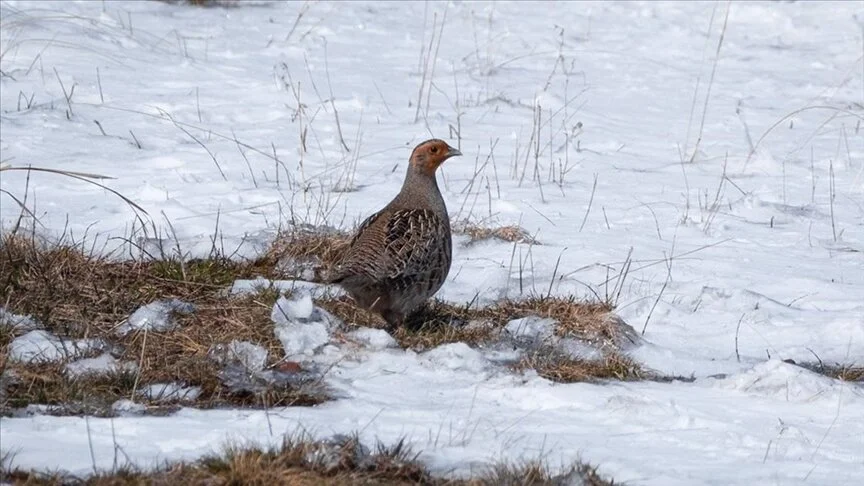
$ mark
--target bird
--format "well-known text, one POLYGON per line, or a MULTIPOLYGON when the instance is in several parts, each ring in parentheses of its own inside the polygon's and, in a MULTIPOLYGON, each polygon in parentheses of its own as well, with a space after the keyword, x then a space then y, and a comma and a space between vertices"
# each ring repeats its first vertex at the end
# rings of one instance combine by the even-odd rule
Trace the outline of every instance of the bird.
POLYGON ((449 272, 452 260, 452 240, 450 223, 445 202, 437 184, 436 169, 449 158, 463 155, 460 151, 439 139, 430 139, 419 144, 413 149, 401 190, 387 205, 364 220, 353 235, 340 261, 335 265, 326 282, 340 285, 359 306, 379 314, 386 322, 391 332, 404 323, 405 319, 436 293, 442 286, 449 272))

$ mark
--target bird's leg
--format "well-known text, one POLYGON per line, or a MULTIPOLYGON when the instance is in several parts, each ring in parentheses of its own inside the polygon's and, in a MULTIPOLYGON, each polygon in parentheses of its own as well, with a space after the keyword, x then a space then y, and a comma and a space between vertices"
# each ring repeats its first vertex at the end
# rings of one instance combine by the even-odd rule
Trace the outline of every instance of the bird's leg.
POLYGON ((395 333, 396 329, 401 326, 404 322, 405 317, 403 313, 396 311, 388 309, 382 313, 382 317, 384 318, 387 323, 387 330, 391 335, 395 333))

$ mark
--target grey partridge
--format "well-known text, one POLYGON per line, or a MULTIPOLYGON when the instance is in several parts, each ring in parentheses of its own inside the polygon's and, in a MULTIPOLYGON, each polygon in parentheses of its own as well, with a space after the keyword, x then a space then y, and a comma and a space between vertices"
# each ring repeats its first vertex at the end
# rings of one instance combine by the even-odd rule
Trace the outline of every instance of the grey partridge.
POLYGON ((437 184, 436 169, 450 157, 462 155, 460 151, 437 139, 430 139, 416 146, 411 155, 405 179, 398 195, 386 206, 363 221, 353 237, 344 255, 327 280, 341 286, 351 295, 358 305, 381 315, 392 330, 403 323, 404 319, 438 291, 447 277, 451 264, 452 241, 450 224, 446 206, 437 184))

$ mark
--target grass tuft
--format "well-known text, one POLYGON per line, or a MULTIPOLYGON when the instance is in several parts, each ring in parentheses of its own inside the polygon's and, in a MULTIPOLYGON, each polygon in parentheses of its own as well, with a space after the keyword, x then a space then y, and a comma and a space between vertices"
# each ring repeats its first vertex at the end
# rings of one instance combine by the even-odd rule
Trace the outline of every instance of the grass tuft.
MULTIPOLYGON (((32 404, 49 405, 49 413, 111 415, 110 404, 122 398, 142 402, 158 411, 179 403, 180 397, 160 401, 141 398, 137 392, 151 383, 174 383, 184 387, 198 387, 201 392, 190 404, 197 407, 311 405, 327 399, 320 382, 279 361, 283 351, 273 332, 271 310, 280 293, 271 288, 253 294, 231 295, 225 291, 238 279, 295 277, 320 282, 321 273, 338 262, 350 238, 344 233, 302 227, 280 235, 267 253, 257 260, 237 261, 216 254, 206 259, 187 260, 171 259, 116 260, 87 251, 83 246, 63 238, 51 244, 32 235, 8 234, 0 236, 0 289, 6 297, 2 305, 11 312, 34 317, 48 331, 63 339, 100 339, 105 344, 76 359, 108 352, 119 362, 134 366, 137 370, 98 377, 71 378, 64 369, 71 356, 58 363, 26 364, 8 360, 9 344, 26 331, 0 325, 0 413, 9 413, 32 404), (214 358, 212 350, 234 341, 248 341, 268 351, 267 371, 284 373, 271 382, 226 385, 224 364, 214 358), (144 305, 169 298, 194 305, 195 312, 173 316, 176 325, 170 330, 118 334, 118 330, 132 313, 144 305)), ((558 336, 582 339, 601 349, 619 349, 625 338, 630 339, 627 328, 611 317, 609 304, 578 301, 572 297, 539 297, 522 300, 506 300, 484 308, 433 301, 411 317, 394 335, 401 346, 419 351, 458 341, 479 347, 502 339, 504 326, 513 319, 536 316, 556 319, 558 336)), ((375 327, 384 325, 379 316, 356 307, 348 297, 317 298, 316 303, 345 322, 375 327)), ((639 376, 636 365, 614 355, 603 368, 582 367, 581 374, 600 378, 628 379, 639 376)), ((544 377, 577 376, 560 366, 543 368, 544 377)))
POLYGON ((50 332, 62 338, 81 339, 98 337, 106 343, 98 352, 110 352, 117 360, 138 366, 133 378, 125 372, 101 377, 70 378, 64 371, 65 362, 40 364, 14 362, 8 359, 9 344, 21 331, 5 327, 0 334, 0 364, 5 392, 0 394, 0 411, 5 412, 32 404, 52 405, 52 413, 78 413, 82 411, 98 415, 111 414, 109 405, 119 399, 143 400, 134 392, 148 384, 170 382, 202 389, 192 405, 203 407, 228 405, 253 406, 310 405, 325 400, 324 392, 312 381, 298 378, 289 385, 273 386, 255 393, 227 390, 220 378, 221 367, 209 352, 215 345, 247 340, 269 351, 269 365, 274 366, 283 351, 274 334, 270 313, 279 293, 265 290, 256 294, 231 296, 224 291, 236 279, 255 277, 269 270, 258 262, 238 262, 218 257, 202 260, 117 261, 85 253, 80 246, 62 241, 51 244, 17 235, 5 235, 0 241, 0 288, 7 297, 3 305, 11 312, 32 316, 50 332), (134 311, 144 305, 161 299, 175 299, 195 305, 195 312, 174 316, 177 326, 171 331, 132 332, 122 336, 116 331, 134 311))
POLYGON ((616 483, 612 480, 606 480, 596 472, 596 468, 578 461, 560 474, 553 475, 541 461, 528 461, 521 464, 504 463, 492 467, 488 473, 480 479, 478 484, 504 486, 541 486, 564 485, 599 486, 612 486, 616 483))
POLYGON ((314 282, 321 282, 325 276, 327 270, 333 268, 341 259, 351 239, 350 235, 335 230, 310 227, 296 227, 290 231, 279 234, 270 248, 258 263, 273 268, 276 273, 284 278, 300 278, 314 282))
POLYGON ((827 364, 823 362, 805 362, 797 363, 793 360, 784 360, 793 365, 799 366, 815 373, 843 381, 852 382, 864 382, 864 366, 860 366, 855 364, 840 364, 842 363, 827 364))
POLYGON ((84 484, 96 486, 109 485, 178 484, 238 485, 263 485, 288 484, 301 486, 344 485, 366 485, 497 486, 536 486, 566 484, 583 484, 587 486, 609 486, 615 483, 601 478, 593 467, 578 461, 559 475, 553 475, 541 462, 533 461, 518 465, 506 463, 491 466, 487 472, 475 478, 463 479, 446 479, 433 475, 403 439, 391 446, 378 442, 372 449, 364 446, 356 435, 337 436, 327 440, 315 440, 305 435, 286 437, 278 447, 266 448, 229 446, 222 453, 207 456, 193 462, 167 463, 151 471, 127 465, 111 472, 99 472, 87 478, 76 477, 63 474, 21 470, 13 467, 13 455, 9 453, 0 456, 0 478, 21 485, 41 485, 84 484))
POLYGON ((608 380, 631 381, 652 379, 664 381, 668 378, 656 375, 629 358, 616 352, 608 352, 598 359, 576 359, 552 350, 537 351, 529 356, 522 359, 515 367, 518 370, 534 369, 541 376, 549 380, 561 383, 590 382, 601 380, 608 380))

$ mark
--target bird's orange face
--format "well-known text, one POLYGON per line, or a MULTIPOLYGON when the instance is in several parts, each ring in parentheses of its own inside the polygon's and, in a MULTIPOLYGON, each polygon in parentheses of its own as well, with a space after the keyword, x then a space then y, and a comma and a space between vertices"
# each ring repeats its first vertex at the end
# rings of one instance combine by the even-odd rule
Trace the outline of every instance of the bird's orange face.
POLYGON ((410 160, 411 165, 428 175, 434 175, 438 167, 449 158, 455 156, 461 156, 462 154, 459 150, 450 146, 442 140, 436 139, 430 139, 416 146, 412 153, 410 160))

